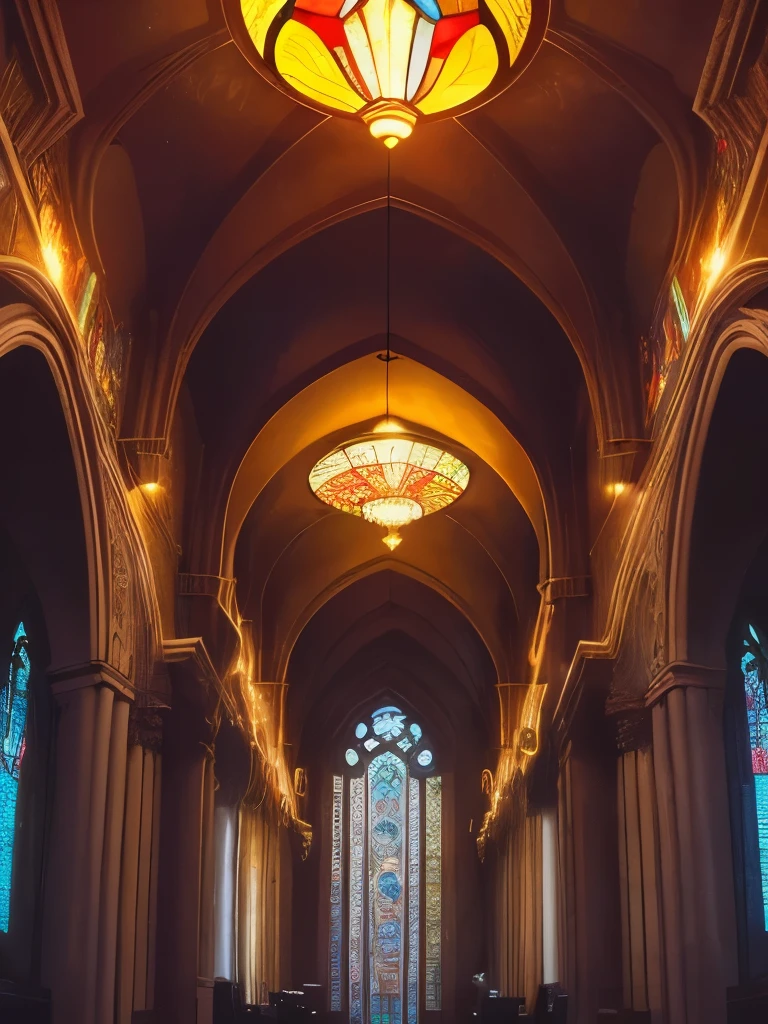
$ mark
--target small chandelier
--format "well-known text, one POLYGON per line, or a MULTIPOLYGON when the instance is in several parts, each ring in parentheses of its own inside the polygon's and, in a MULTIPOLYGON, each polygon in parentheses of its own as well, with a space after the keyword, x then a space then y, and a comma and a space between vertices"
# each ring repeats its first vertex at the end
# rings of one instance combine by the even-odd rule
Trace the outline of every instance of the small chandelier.
POLYGON ((549 14, 549 0, 224 0, 224 7, 234 39, 254 66, 289 95, 323 112, 362 118, 375 138, 381 138, 390 149, 410 135, 417 121, 464 113, 505 89, 529 62, 543 38, 549 14))
POLYGON ((463 494, 469 480, 469 468, 459 459, 445 450, 403 437, 377 436, 335 449, 316 464, 309 475, 309 484, 314 494, 323 502, 346 513, 360 517, 387 530, 383 541, 392 552, 401 542, 400 529, 417 519, 447 507, 463 494))

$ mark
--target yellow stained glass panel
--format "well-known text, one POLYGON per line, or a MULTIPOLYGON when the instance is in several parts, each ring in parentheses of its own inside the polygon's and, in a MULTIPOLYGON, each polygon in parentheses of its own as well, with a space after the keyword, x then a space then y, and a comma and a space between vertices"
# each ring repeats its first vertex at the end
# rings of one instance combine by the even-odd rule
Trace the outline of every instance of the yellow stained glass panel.
POLYGON ((416 11, 404 0, 368 0, 361 9, 372 51, 382 97, 405 100, 407 75, 416 11))
POLYGON ((260 55, 264 57, 264 52, 267 32, 277 14, 284 4, 286 0, 241 0, 241 8, 246 27, 260 55))
POLYGON ((327 106, 349 112, 357 112, 365 103, 348 82, 329 50, 317 34, 302 23, 288 19, 281 29, 275 45, 275 64, 278 71, 287 82, 307 97, 327 106))
POLYGON ((356 12, 344 21, 344 28, 350 49, 372 99, 377 98, 382 94, 368 38, 363 24, 359 14, 356 12))
POLYGON ((487 0, 488 6, 503 32, 508 45, 510 66, 514 63, 521 49, 529 29, 531 20, 531 0, 487 0))
POLYGON ((431 91, 415 104, 423 114, 433 114, 462 105, 481 93, 492 81, 498 69, 498 55, 492 35, 484 25, 476 25, 459 38, 447 58, 431 91))

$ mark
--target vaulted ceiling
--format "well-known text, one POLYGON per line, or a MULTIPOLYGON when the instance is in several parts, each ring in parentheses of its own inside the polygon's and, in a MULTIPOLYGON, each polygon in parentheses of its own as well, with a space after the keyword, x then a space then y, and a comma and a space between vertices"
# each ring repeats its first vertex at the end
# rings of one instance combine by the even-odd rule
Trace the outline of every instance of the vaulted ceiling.
POLYGON ((192 572, 236 577, 239 611, 254 622, 262 679, 287 678, 296 685, 298 719, 346 680, 362 658, 418 678, 420 656, 429 657, 485 715, 491 683, 524 679, 542 580, 589 574, 591 486, 586 468, 594 453, 646 435, 638 344, 696 207, 704 133, 691 108, 720 5, 716 0, 556 0, 544 43, 518 81, 491 102, 459 118, 419 126, 391 155, 392 307, 391 413, 418 435, 446 444, 470 465, 471 486, 451 510, 411 526, 401 547, 389 556, 374 527, 318 504, 306 484, 311 465, 337 444, 371 429, 384 413, 385 273, 387 151, 358 123, 313 112, 275 89, 252 68, 229 36, 219 0, 60 0, 61 16, 86 113, 73 138, 72 187, 79 229, 90 260, 104 269, 113 308, 134 338, 121 434, 132 437, 172 437, 186 458, 186 502, 181 530, 182 566, 192 572))

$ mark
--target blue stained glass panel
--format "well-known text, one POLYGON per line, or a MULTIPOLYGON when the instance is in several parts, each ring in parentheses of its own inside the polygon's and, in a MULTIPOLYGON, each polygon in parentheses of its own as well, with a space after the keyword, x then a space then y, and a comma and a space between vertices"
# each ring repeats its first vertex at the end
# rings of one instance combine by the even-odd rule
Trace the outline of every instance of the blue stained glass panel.
POLYGON ((403 869, 406 850, 404 832, 407 795, 405 763, 388 750, 374 759, 369 768, 369 842, 370 1024, 402 1024, 404 902, 403 895, 403 869))
POLYGON ((768 932, 768 699, 765 658, 754 628, 750 625, 750 633, 754 643, 744 642, 749 648, 742 658, 741 666, 744 682, 752 768, 754 777, 757 815, 757 826, 762 887, 764 926, 768 932))
POLYGON ((349 878, 349 1010, 350 1024, 363 1024, 362 984, 363 896, 364 834, 364 778, 350 779, 350 855, 349 878))
POLYGON ((334 775, 333 782, 332 828, 330 915, 330 1007, 332 1011, 341 1011, 341 982, 342 926, 343 915, 342 908, 342 846, 343 824, 343 778, 334 775))
POLYGON ((420 816, 419 812, 420 794, 418 779, 409 778, 408 840, 409 844, 408 869, 408 929, 409 939, 408 962, 408 1024, 417 1024, 418 1020, 419 933, 420 874, 420 816))
POLYGON ((20 772, 26 744, 26 730, 30 668, 25 627, 22 622, 15 632, 13 652, 5 683, 0 694, 0 931, 9 932, 13 860, 16 829, 16 809, 20 772))

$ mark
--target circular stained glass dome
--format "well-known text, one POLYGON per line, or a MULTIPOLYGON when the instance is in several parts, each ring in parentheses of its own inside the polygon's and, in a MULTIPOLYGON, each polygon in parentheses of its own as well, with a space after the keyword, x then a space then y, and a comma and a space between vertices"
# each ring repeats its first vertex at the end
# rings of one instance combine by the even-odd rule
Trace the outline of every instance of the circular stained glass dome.
POLYGON ((320 111, 362 119, 372 134, 390 148, 409 136, 417 122, 460 114, 481 104, 507 87, 529 63, 544 38, 551 0, 222 0, 232 35, 247 59, 270 81, 294 98, 320 111))
POLYGON ((321 501, 344 512, 361 517, 386 529, 388 534, 382 540, 392 551, 401 542, 399 529, 415 520, 447 507, 463 494, 469 480, 469 469, 460 459, 443 449, 402 437, 375 437, 335 449, 314 466, 309 477, 310 488, 321 501))

